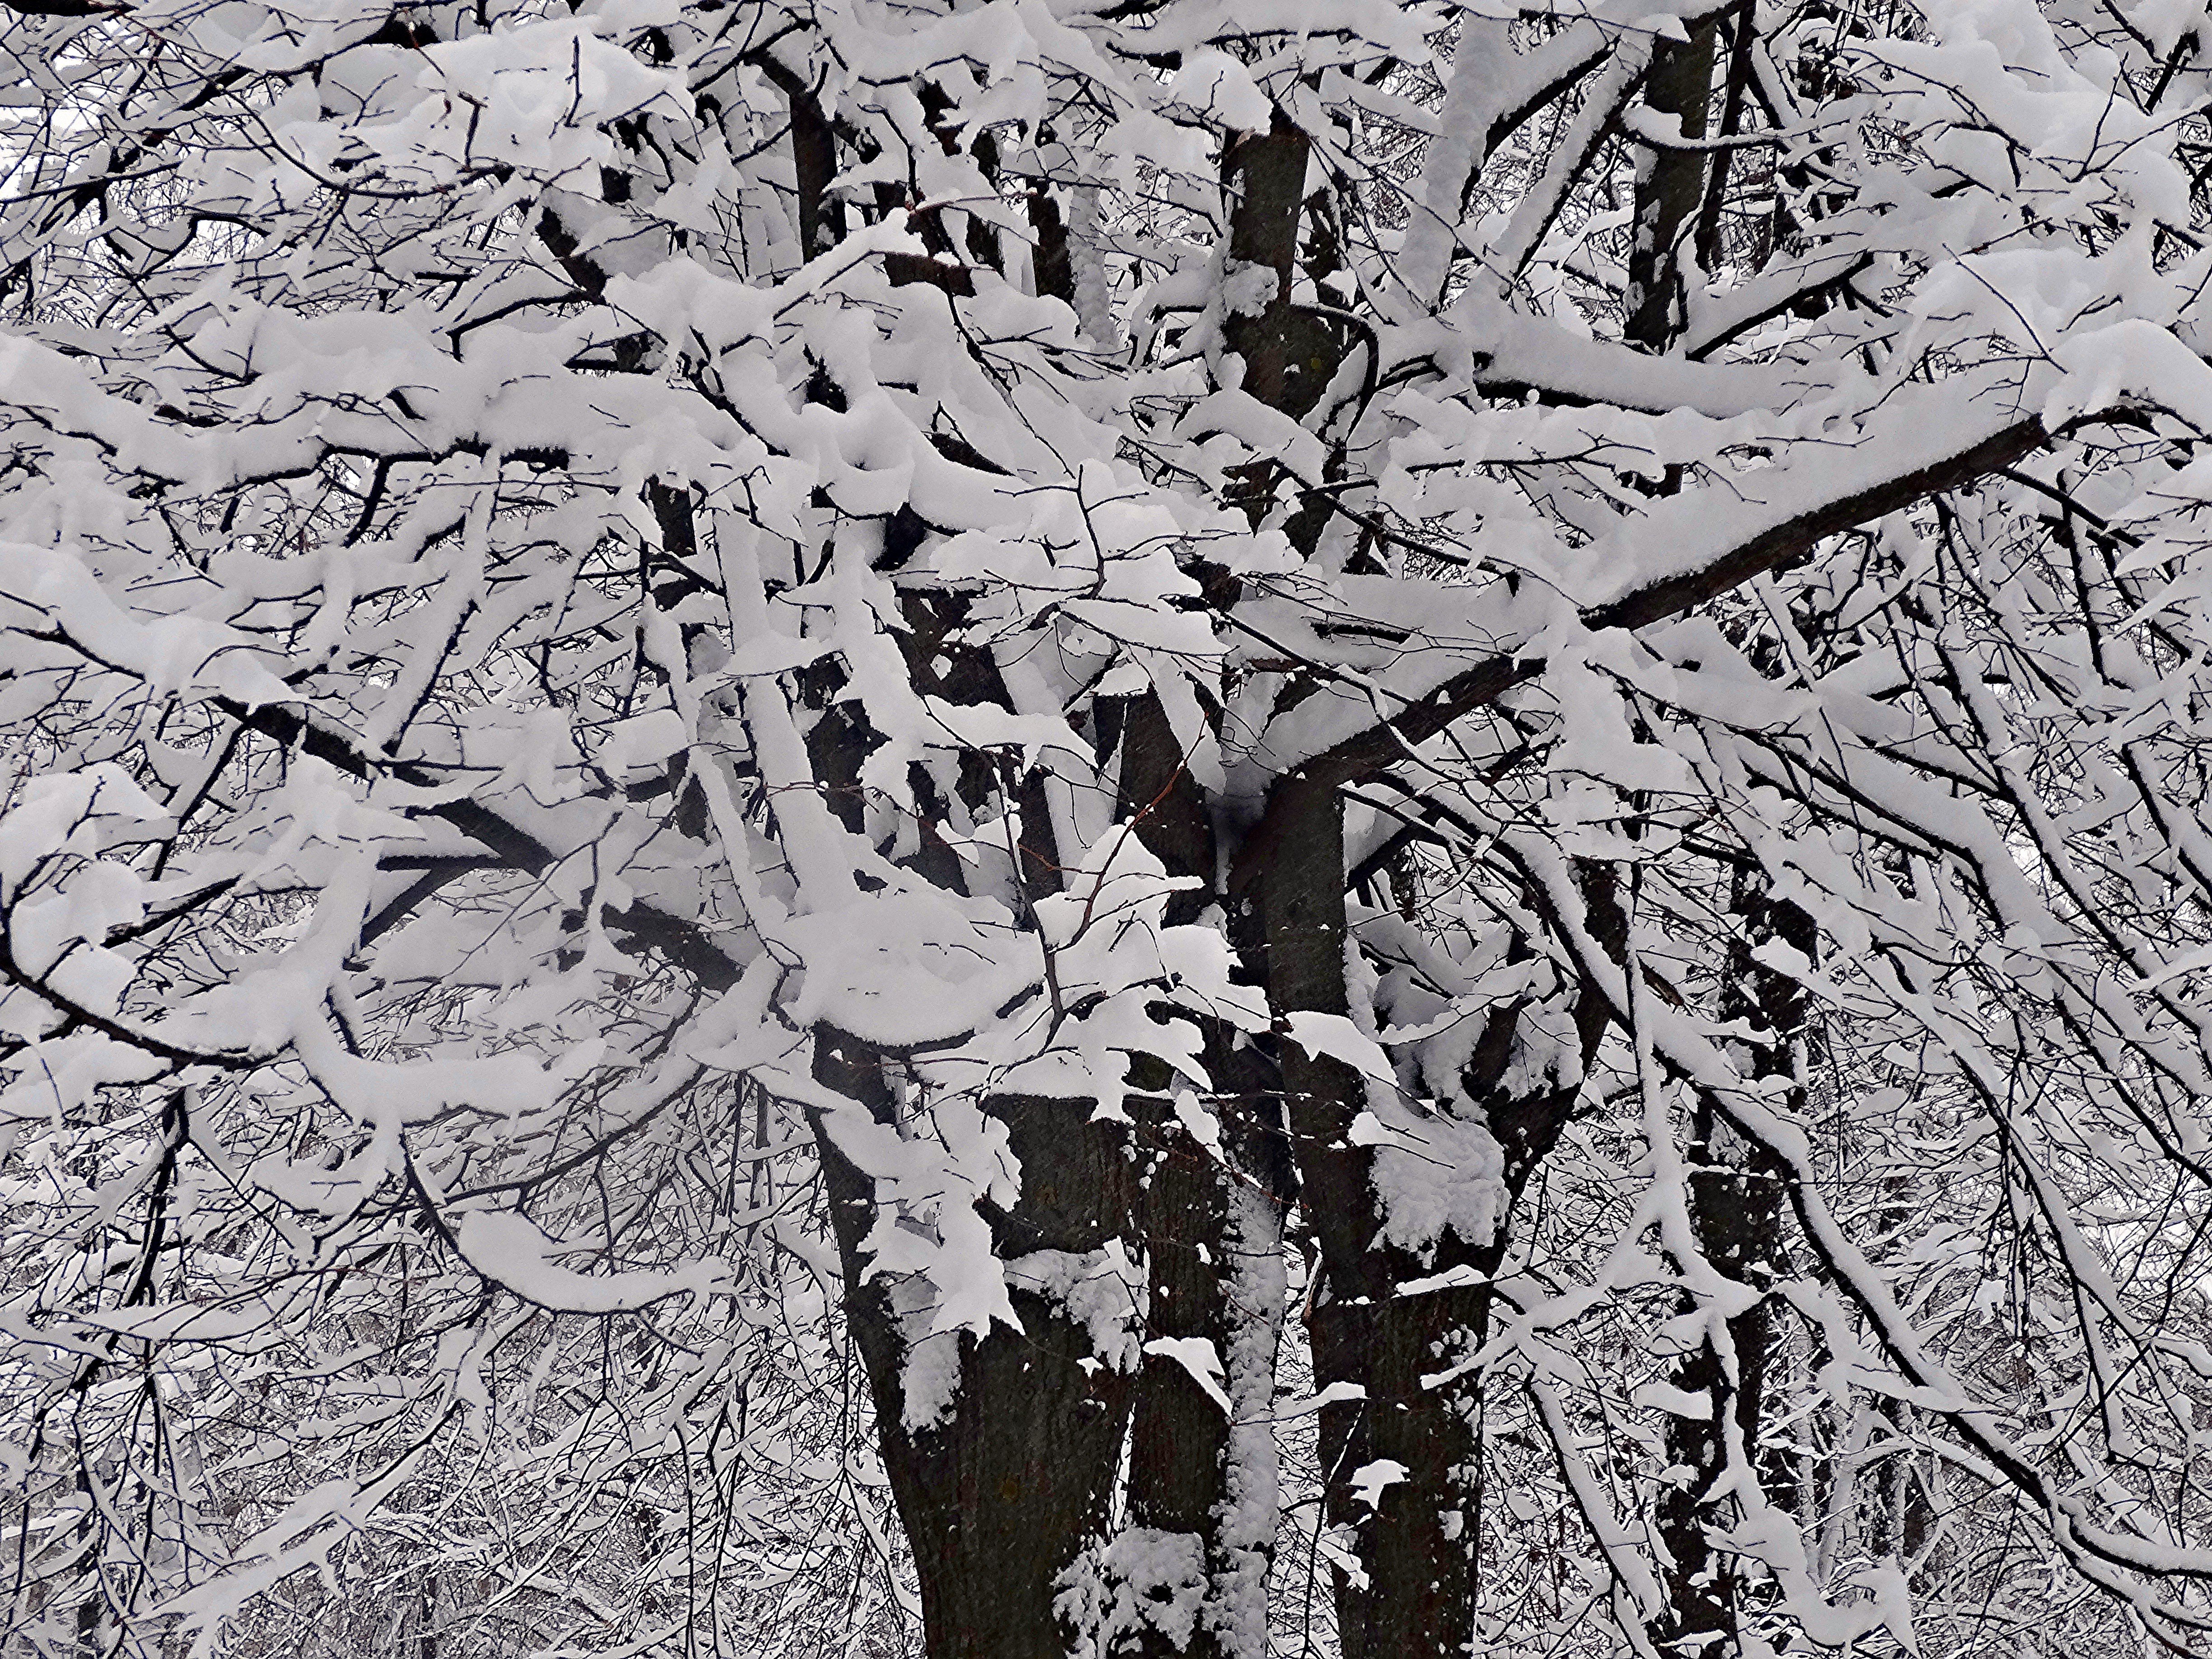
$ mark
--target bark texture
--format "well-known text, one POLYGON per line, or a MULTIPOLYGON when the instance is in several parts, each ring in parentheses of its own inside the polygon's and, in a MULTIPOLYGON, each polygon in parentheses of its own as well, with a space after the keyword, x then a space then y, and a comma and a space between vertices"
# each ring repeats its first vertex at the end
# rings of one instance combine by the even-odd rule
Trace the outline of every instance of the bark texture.
MULTIPOLYGON (((1705 1416, 1670 1415, 1667 1431, 1668 1459, 1680 1474, 1656 1505, 1656 1528, 1665 1555, 1662 1643, 1685 1659, 1732 1659, 1744 1652, 1747 1586, 1736 1563, 1715 1536, 1740 1512, 1727 1480, 1757 1482, 1766 1371, 1774 1338, 1771 1310, 1764 1301, 1725 1321, 1726 1343, 1709 1338, 1681 1358, 1674 1385, 1710 1403, 1705 1416)), ((1729 1279, 1763 1290, 1775 1278, 1787 1194, 1782 1170, 1771 1159, 1756 1154, 1728 1130, 1710 1098, 1699 1098, 1688 1145, 1689 1216, 1698 1248, 1710 1265, 1729 1279)), ((1768 896, 1759 877, 1738 875, 1733 902, 1743 930, 1729 955, 1732 983, 1723 988, 1723 1015, 1752 1027, 1754 1077, 1800 1079, 1808 1000, 1802 985, 1753 959, 1757 946, 1777 941, 1810 958, 1815 945, 1815 927, 1803 909, 1768 896)))
MULTIPOLYGON (((1662 349, 1680 332, 1685 320, 1687 283, 1693 273, 1692 235, 1705 194, 1706 152, 1698 148, 1650 148, 1639 160, 1624 330, 1626 339, 1656 351, 1662 349)), ((1692 147, 1705 138, 1714 65, 1717 21, 1708 17, 1690 26, 1686 41, 1656 41, 1645 84, 1647 106, 1663 123, 1679 122, 1681 137, 1692 147)))

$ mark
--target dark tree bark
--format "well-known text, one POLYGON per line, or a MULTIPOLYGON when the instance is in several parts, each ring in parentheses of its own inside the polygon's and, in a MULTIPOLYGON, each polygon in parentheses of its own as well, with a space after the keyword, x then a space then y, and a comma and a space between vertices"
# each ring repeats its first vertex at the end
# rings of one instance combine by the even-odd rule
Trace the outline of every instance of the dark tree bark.
MULTIPOLYGON (((1740 131, 1750 82, 1753 52, 1757 39, 1752 0, 1744 0, 1729 14, 1728 35, 1729 48, 1719 136, 1724 138, 1736 137, 1740 131)), ((1694 246, 1699 268, 1709 272, 1719 264, 1724 253, 1722 219, 1735 151, 1724 147, 1713 152, 1699 211, 1694 246)))
MULTIPOLYGON (((878 1438, 902 1524, 915 1553, 927 1659, 1064 1659, 1067 1639, 1054 1606, 1062 1575, 1103 1528, 1128 1421, 1134 1379, 1095 1355, 1091 1333, 1058 1299, 1014 1285, 1009 1297, 1023 1328, 957 1334, 957 1376, 941 1416, 909 1423, 906 1372, 917 1333, 904 1325, 886 1279, 869 1278, 865 1240, 875 1220, 874 1182, 842 1154, 824 1117, 816 1114, 817 1139, 845 1284, 846 1312, 869 1382, 878 1438)), ((1020 1201, 993 1222, 994 1249, 1010 1262, 1042 1250, 1085 1255, 1129 1233, 1136 1188, 1124 1126, 1089 1121, 1092 1103, 1007 1097, 991 1103, 1024 1170, 1020 1201)), ((889 1121, 894 1101, 879 1059, 850 1038, 827 1033, 817 1043, 817 1079, 889 1121)))
MULTIPOLYGON (((1736 1478, 1756 1481, 1765 1378, 1774 1339, 1771 1311, 1764 1301, 1726 1322, 1729 1353, 1710 1339, 1681 1359, 1674 1382, 1678 1389, 1711 1402, 1705 1416, 1669 1416, 1667 1434, 1668 1463, 1683 1472, 1656 1505, 1656 1528, 1664 1552, 1665 1613, 1660 1640, 1686 1659, 1732 1659, 1744 1650, 1743 1580, 1733 1560, 1711 1539, 1710 1528, 1724 1523, 1736 1505, 1714 1493, 1731 1467, 1730 1430, 1738 1437, 1744 1462, 1736 1478)), ((1762 1290, 1774 1279, 1786 1195, 1782 1171, 1771 1159, 1756 1154, 1727 1129, 1710 1098, 1698 1099, 1687 1150, 1690 1220, 1698 1247, 1711 1267, 1730 1279, 1762 1290)), ((1729 954, 1731 981, 1723 997, 1723 1016, 1754 1026, 1753 1076, 1796 1079, 1808 999, 1799 982, 1752 959, 1756 946, 1778 940, 1809 959, 1815 946, 1815 926, 1802 909, 1767 895, 1761 877, 1741 872, 1734 884, 1732 909, 1740 930, 1729 954)))
MULTIPOLYGON (((1327 1520, 1350 1533, 1367 1582, 1335 1575, 1340 1639, 1346 1659, 1443 1659, 1473 1651, 1481 1377, 1463 1364, 1487 1334, 1491 1279, 1506 1249, 1504 1215, 1488 1239, 1443 1238, 1425 1255, 1385 1244, 1370 1152, 1351 1143, 1352 1122, 1366 1106, 1364 1082, 1340 1061, 1278 1043, 1279 1084, 1305 1213, 1319 1241, 1321 1268, 1308 1319, 1317 1382, 1355 1383, 1364 1397, 1324 1408, 1319 1440, 1327 1520), (1386 1461, 1404 1472, 1371 1502, 1354 1482, 1360 1471, 1386 1461), (1401 1285, 1441 1279, 1455 1282, 1407 1296, 1401 1285)), ((1343 804, 1337 779, 1305 775, 1282 779, 1267 797, 1268 843, 1263 858, 1240 858, 1231 892, 1231 929, 1247 960, 1260 969, 1278 1012, 1346 1013, 1343 804)), ((1331 327, 1290 299, 1297 263, 1308 141, 1278 114, 1269 134, 1245 138, 1229 158, 1237 198, 1231 233, 1231 270, 1266 268, 1277 278, 1267 305, 1230 318, 1227 339, 1244 360, 1244 390, 1296 418, 1311 412, 1343 352, 1331 327)), ((1573 1100, 1572 1088, 1522 1099, 1502 1090, 1519 1012, 1508 1009, 1495 1024, 1494 1062, 1469 1081, 1468 1109, 1486 1116, 1514 1146, 1510 1192, 1516 1194, 1555 1140, 1573 1100)), ((1322 514, 1301 511, 1290 524, 1293 544, 1312 552, 1322 514)), ((1583 997, 1586 1057, 1602 1030, 1601 1000, 1583 997)), ((1256 521, 1274 507, 1271 478, 1249 505, 1256 521)))
POLYGON ((1055 200, 1041 182, 1030 191, 1025 208, 1036 240, 1031 258, 1035 289, 1040 296, 1057 298, 1073 307, 1076 297, 1075 276, 1066 225, 1055 200))
POLYGON ((793 216, 803 258, 813 259, 843 236, 845 226, 842 204, 827 192, 837 170, 836 131, 811 85, 770 54, 762 53, 753 61, 788 100, 796 197, 793 216))
POLYGON ((1237 200, 1231 216, 1230 253, 1232 266, 1270 270, 1277 278, 1273 291, 1258 308, 1237 311, 1224 323, 1227 344, 1244 360, 1243 389, 1260 401, 1298 419, 1313 410, 1343 353, 1335 329, 1294 299, 1306 172, 1311 151, 1310 140, 1277 112, 1270 132, 1244 136, 1229 152, 1226 163, 1237 200))
MULTIPOLYGON (((812 1116, 842 1270, 847 1314, 870 1384, 879 1446, 917 1569, 927 1659, 1062 1659, 1067 1641, 1055 1606, 1065 1573, 1106 1528, 1136 1382, 1124 1355, 1099 1352, 1091 1329, 1052 1291, 1024 1285, 1023 1258, 1089 1255, 1117 1241, 1135 1257, 1137 1182, 1127 1126, 1093 1120, 1094 1101, 995 1097, 984 1109, 1005 1126, 1021 1173, 1020 1198, 1008 1211, 988 1213, 994 1253, 1012 1270, 1009 1297, 1020 1327, 930 1338, 920 1316, 896 1306, 896 1286, 871 1273, 866 1240, 878 1219, 873 1181, 843 1153, 827 1114, 812 1116), (908 1407, 909 1368, 923 1340, 954 1343, 957 1376, 943 1396, 908 1407)), ((861 826, 860 763, 875 740, 824 684, 808 744, 816 781, 849 830, 861 826)), ((817 1042, 815 1078, 887 1126, 896 1122, 896 1102, 883 1057, 849 1036, 832 1033, 817 1042)), ((1036 775, 1012 780, 1022 875, 1032 895, 1058 889, 1059 858, 1036 775)), ((1003 702, 1005 692, 988 659, 970 652, 951 664, 943 689, 1003 702)), ((921 866, 928 864, 933 837, 925 835, 921 866)))
MULTIPOLYGON (((1664 349, 1684 325, 1691 240, 1705 192, 1706 152, 1695 148, 1650 148, 1638 161, 1624 330, 1626 338, 1654 351, 1664 349)), ((1690 26, 1686 41, 1656 41, 1645 83, 1646 105, 1656 116, 1679 120, 1684 138, 1694 143, 1705 137, 1718 22, 1710 16, 1690 26)))
MULTIPOLYGON (((1149 1333, 1162 1339, 1205 1339, 1224 1352, 1231 1324, 1226 1281, 1230 1218, 1227 1170, 1180 1121, 1166 1091, 1171 1085, 1164 1067, 1145 1080, 1162 1091, 1145 1103, 1142 1218, 1148 1269, 1149 1333)), ((1164 1352, 1146 1356, 1133 1419, 1128 1475, 1128 1511, 1131 1525, 1212 1540, 1224 1494, 1230 1440, 1228 1419, 1184 1367, 1164 1352)), ((1128 701, 1121 731, 1120 815, 1171 874, 1200 881, 1201 886, 1176 895, 1169 902, 1170 923, 1187 921, 1206 905, 1212 883, 1214 839, 1206 805, 1158 697, 1149 693, 1128 701)), ((1202 1621, 1187 1650, 1196 1659, 1209 1659, 1220 1650, 1216 1631, 1202 1621)), ((1165 1634, 1148 1631, 1141 1637, 1145 1651, 1173 1652, 1165 1634)))
MULTIPOLYGON (((1091 1255, 1115 1241, 1136 1255, 1136 1178, 1127 1125, 1092 1121, 1094 1102, 1000 1096, 984 1106, 1005 1127, 1021 1170, 1020 1198, 1009 1210, 987 1213, 994 1255, 1012 1266, 1008 1297, 1020 1326, 930 1336, 927 1310, 900 1309, 896 1283, 872 1273, 867 1239, 879 1219, 874 1182, 840 1146, 830 1113, 811 1115, 841 1264, 847 1318, 870 1387, 878 1443, 917 1572, 927 1659, 1062 1659, 1068 1642, 1056 1606, 1066 1571, 1107 1527, 1136 1380, 1121 1356, 1099 1354, 1091 1329, 1021 1261, 1091 1255), (953 1377, 932 1376, 929 1395, 908 1399, 915 1364, 934 1371, 951 1360, 953 1377), (916 1357, 926 1340, 939 1350, 916 1357)), ((851 703, 839 699, 843 669, 827 659, 801 678, 814 717, 806 738, 811 775, 830 811, 855 836, 865 829, 862 763, 879 741, 851 703)), ((921 685, 955 702, 1011 704, 988 653, 947 641, 956 619, 917 594, 907 606, 908 667, 921 685)), ((790 97, 801 250, 812 258, 842 234, 842 216, 825 192, 835 169, 835 133, 811 92, 780 65, 772 72, 790 97)), ((1038 774, 996 775, 986 767, 973 780, 976 795, 1005 790, 1017 824, 1018 875, 1032 896, 1058 890, 1060 862, 1038 774)), ((813 1075, 881 1126, 896 1126, 897 1103, 884 1057, 847 1033, 818 1035, 813 1075)), ((958 862, 945 854, 937 825, 926 824, 911 868, 957 889, 958 862)), ((896 563, 927 527, 896 519, 886 532, 884 558, 896 563)), ((841 394, 823 379, 813 395, 833 399, 841 394)))
MULTIPOLYGON (((1140 1079, 1164 1091, 1143 1109, 1141 1222, 1149 1268, 1149 1334, 1160 1338, 1206 1340, 1224 1362, 1240 1412, 1264 1415, 1272 1390, 1273 1352, 1279 1333, 1280 1298, 1244 1306, 1242 1285, 1258 1256, 1272 1269, 1279 1257, 1281 1211, 1289 1198, 1279 1099, 1267 1057, 1218 1020, 1204 1031, 1206 1063, 1217 1088, 1210 1104, 1221 1129, 1218 1147, 1201 1145, 1167 1098, 1165 1069, 1140 1079), (1238 1395, 1240 1344, 1262 1357, 1258 1376, 1243 1379, 1256 1401, 1238 1395)), ((1240 1507, 1243 1482, 1273 1483, 1272 1432, 1263 1425, 1239 1429, 1182 1365, 1164 1352, 1146 1356, 1133 1411, 1127 1490, 1131 1525, 1197 1536, 1206 1560, 1209 1605, 1186 1646, 1176 1649, 1163 1632, 1140 1632, 1140 1651, 1200 1659, 1255 1650, 1243 1589, 1265 1577, 1273 1540, 1253 1535, 1240 1507)), ((1170 925, 1189 922, 1218 902, 1215 836, 1210 810, 1157 696, 1130 698, 1120 728, 1120 816, 1171 874, 1196 883, 1169 900, 1170 925)))

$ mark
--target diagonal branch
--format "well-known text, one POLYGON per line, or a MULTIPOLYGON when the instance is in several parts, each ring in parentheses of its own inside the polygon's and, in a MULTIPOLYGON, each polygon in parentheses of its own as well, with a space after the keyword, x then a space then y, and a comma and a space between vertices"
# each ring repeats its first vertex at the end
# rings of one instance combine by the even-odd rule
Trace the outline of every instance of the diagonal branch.
MULTIPOLYGON (((216 698, 211 703, 245 726, 288 747, 295 747, 355 778, 386 776, 416 787, 434 788, 441 781, 421 766, 376 757, 360 739, 308 714, 278 704, 251 708, 231 698, 216 698)), ((711 991, 726 991, 738 981, 740 966, 698 925, 643 902, 635 902, 623 911, 607 911, 605 920, 711 991)), ((442 820, 496 854, 506 866, 532 875, 549 868, 560 858, 552 848, 496 811, 472 800, 462 799, 430 805, 419 810, 442 820)), ((428 897, 453 872, 435 872, 408 890, 410 898, 428 897)), ((388 908, 374 920, 380 933, 399 920, 388 908)))
MULTIPOLYGON (((1580 611, 1579 623, 1588 631, 1638 629, 1681 613, 1802 556, 1824 538, 1908 507, 1925 496, 1964 486, 2014 464, 2052 439, 2039 416, 2014 421, 1948 454, 1861 485, 1758 530, 1684 571, 1660 578, 1580 611)), ((1506 653, 1480 660, 1390 716, 1312 757, 1276 787, 1265 813, 1246 837, 1231 871, 1231 888, 1243 890, 1278 849, 1291 811, 1291 798, 1363 780, 1545 670, 1544 657, 1506 653)))

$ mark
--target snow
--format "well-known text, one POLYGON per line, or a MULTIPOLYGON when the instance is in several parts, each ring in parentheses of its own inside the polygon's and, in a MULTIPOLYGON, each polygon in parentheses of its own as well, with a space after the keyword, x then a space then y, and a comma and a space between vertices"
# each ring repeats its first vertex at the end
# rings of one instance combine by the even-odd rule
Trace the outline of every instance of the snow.
POLYGON ((1404 1482, 1411 1473, 1407 1466, 1393 1460, 1379 1459, 1368 1462, 1351 1473, 1346 1482, 1358 1499, 1372 1510, 1381 1507, 1383 1493, 1389 1486, 1404 1482))
POLYGON ((1070 1659, 1106 1659, 1152 1632, 1173 1650, 1186 1650, 1195 1631, 1205 1598, 1206 1575, 1203 1540, 1196 1534, 1133 1526, 1118 1531, 1111 1539, 1088 1550, 1062 1575, 1054 1609, 1077 1635, 1070 1659))
POLYGON ((1170 96, 1233 130, 1262 134, 1269 128, 1272 104, 1242 64, 1219 50, 1205 50, 1186 55, 1181 66, 1168 77, 1164 85, 1170 96))
MULTIPOLYGON (((1122 1372, 1133 1370, 1139 1360, 1139 1337, 1148 1304, 1146 1275, 1117 1238, 1099 1250, 1080 1253, 1050 1250, 1031 1252, 1006 1261, 1007 1284, 1056 1302, 1067 1316, 1087 1331, 1092 1353, 1103 1364, 1122 1372)), ((1149 1344, 1141 1351, 1152 1352, 1156 1344, 1149 1344)))
POLYGON ((1176 1364, 1224 1413, 1234 1417, 1235 1407, 1222 1386, 1223 1364, 1212 1340, 1204 1338, 1154 1338, 1144 1345, 1144 1352, 1168 1358, 1176 1364))
POLYGON ((676 1270, 585 1273, 563 1266, 555 1258, 592 1253, 605 1247, 595 1243, 563 1243, 551 1239, 527 1218, 510 1211, 472 1210, 461 1217, 456 1240, 462 1257, 485 1279, 543 1309, 556 1311, 602 1315, 638 1310, 672 1296, 726 1294, 729 1287, 728 1267, 709 1258, 694 1261, 676 1270))

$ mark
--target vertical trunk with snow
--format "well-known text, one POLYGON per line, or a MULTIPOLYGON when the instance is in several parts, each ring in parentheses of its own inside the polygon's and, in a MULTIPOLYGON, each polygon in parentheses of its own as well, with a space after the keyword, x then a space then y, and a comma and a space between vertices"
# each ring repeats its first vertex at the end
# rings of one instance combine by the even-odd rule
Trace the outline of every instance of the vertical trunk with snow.
MULTIPOLYGON (((1669 1480, 1656 1504, 1656 1528, 1665 1554, 1666 1612, 1659 1635, 1683 1659, 1733 1659, 1745 1652, 1745 1577, 1741 1564, 1718 1539, 1735 1520, 1763 1509, 1761 1440, 1767 1375, 1775 1345, 1772 1310, 1763 1296, 1778 1279, 1787 1176, 1783 1166, 1730 1130, 1701 1096, 1686 1152, 1689 1227, 1705 1262, 1724 1278, 1760 1293, 1762 1299, 1729 1316, 1709 1311, 1711 1328, 1677 1366, 1674 1384, 1686 1399, 1665 1420, 1669 1480)), ((1733 918, 1741 931, 1728 962, 1732 979, 1723 996, 1723 1016, 1750 1027, 1753 1079, 1790 1079, 1792 1111, 1802 1105, 1808 997, 1799 981, 1756 960, 1760 947, 1779 945, 1809 964, 1817 941, 1812 919, 1796 905, 1768 896, 1762 878, 1739 872, 1733 883, 1733 918)))
MULTIPOLYGON (((1014 1097, 993 1103, 1024 1173, 1020 1201, 994 1221, 993 1243, 1006 1263, 1018 1329, 930 1331, 933 1302, 925 1287, 872 1273, 872 1184, 840 1151, 833 1128, 822 1131, 827 1189, 845 1273, 848 1317, 867 1370, 883 1457, 918 1573, 928 1659, 1060 1659, 1067 1651, 1063 1580, 1104 1524, 1129 1419, 1140 1286, 1115 1267, 1127 1259, 1134 1182, 1127 1139, 1115 1125, 1088 1123, 1089 1103, 1014 1097)), ((818 1048, 817 1076, 889 1117, 894 1104, 879 1062, 833 1034, 818 1048)))
MULTIPOLYGON (((1137 1651, 1256 1659, 1268 1650, 1267 1585, 1277 1521, 1276 1452, 1271 1419, 1284 1294, 1280 1212, 1285 1200, 1279 1101, 1263 1054, 1223 1021, 1205 1030, 1205 1058, 1215 1091, 1205 1101, 1163 1067, 1138 1068, 1165 1092, 1151 1098, 1139 1121, 1139 1208, 1149 1276, 1148 1342, 1131 1425, 1126 1536, 1106 1544, 1097 1564, 1105 1632, 1137 1651)), ((1166 915, 1177 922, 1218 912, 1216 842, 1209 804, 1155 694, 1128 699, 1120 719, 1120 813, 1168 872, 1193 884, 1170 901, 1166 915)))
MULTIPOLYGON (((869 1378, 879 1447, 917 1571, 928 1659, 1060 1659, 1068 1641, 1064 1580, 1107 1522, 1128 1425, 1145 1292, 1126 1265, 1139 1255, 1132 1150, 1124 1125, 1093 1119, 1091 1101, 999 1095, 983 1103, 1020 1174, 1018 1201, 986 1217, 1017 1326, 939 1328, 937 1291, 927 1283, 878 1270, 879 1231, 905 1224, 877 1207, 875 1176, 839 1139, 836 1114, 811 1115, 844 1278, 848 1320, 869 1378)), ((866 757, 883 741, 830 664, 814 671, 816 718, 806 743, 814 785, 848 834, 863 831, 866 757)), ((1005 706, 1008 695, 987 653, 941 647, 950 623, 916 595, 906 613, 909 672, 947 695, 1005 706)), ((850 1101, 879 1129, 898 1133, 898 1107, 885 1056, 847 1033, 823 1030, 816 1042, 815 1080, 850 1101)), ((836 159, 833 131, 810 93, 793 84, 792 133, 802 246, 815 253, 836 222, 824 196, 836 159)), ((1060 872, 1054 825, 1036 773, 1012 778, 1009 823, 1018 827, 1013 866, 1030 902, 1060 886, 1060 872)), ((924 822, 913 863, 917 873, 958 886, 958 863, 942 855, 941 826, 924 822)))
POLYGON ((1697 278, 1695 233, 1706 179, 1705 153, 1698 145, 1705 136, 1714 65, 1717 20, 1709 16, 1689 25, 1686 40, 1660 40, 1654 44, 1645 82, 1646 145, 1638 161, 1624 333, 1626 338, 1653 350, 1661 350, 1680 332, 1686 318, 1687 283, 1697 278))

